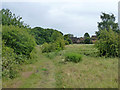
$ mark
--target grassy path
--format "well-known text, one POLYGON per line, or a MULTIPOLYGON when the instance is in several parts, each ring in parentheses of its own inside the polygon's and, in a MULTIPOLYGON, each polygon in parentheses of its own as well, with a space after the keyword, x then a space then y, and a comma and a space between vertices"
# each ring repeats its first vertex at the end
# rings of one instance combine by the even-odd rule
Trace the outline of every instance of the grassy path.
POLYGON ((49 57, 48 59, 45 55, 41 54, 41 51, 38 45, 36 48, 36 53, 37 59, 36 57, 37 62, 33 63, 35 64, 22 65, 22 72, 20 72, 20 76, 12 80, 7 80, 3 81, 3 87, 12 88, 117 88, 118 86, 118 59, 116 58, 105 58, 101 57, 89 56, 87 55, 95 55, 93 54, 95 53, 91 54, 93 49, 95 52, 93 45, 68 45, 70 46, 66 46, 66 49, 55 54, 55 52, 49 53, 49 57), (74 52, 78 53, 83 54, 82 61, 78 63, 68 62, 64 62, 64 53, 66 53, 67 52, 74 52))
POLYGON ((21 68, 24 70, 20 73, 20 76, 12 80, 5 81, 3 84, 3 87, 12 88, 35 88, 33 87, 40 88, 54 88, 56 87, 55 80, 55 69, 54 71, 55 67, 53 61, 52 61, 44 56, 42 55, 41 54, 39 47, 39 45, 36 50, 37 50, 36 53, 38 57, 36 59, 39 61, 35 62, 37 63, 21 66, 25 68, 21 68))
POLYGON ((25 82, 19 87, 24 88, 28 87, 31 88, 35 87, 38 88, 48 88, 52 87, 50 88, 55 88, 55 82, 54 71, 55 73, 54 69, 54 65, 51 60, 49 60, 43 57, 41 57, 42 59, 43 60, 35 64, 37 66, 33 74, 31 75, 30 76, 30 77, 23 81, 25 82))

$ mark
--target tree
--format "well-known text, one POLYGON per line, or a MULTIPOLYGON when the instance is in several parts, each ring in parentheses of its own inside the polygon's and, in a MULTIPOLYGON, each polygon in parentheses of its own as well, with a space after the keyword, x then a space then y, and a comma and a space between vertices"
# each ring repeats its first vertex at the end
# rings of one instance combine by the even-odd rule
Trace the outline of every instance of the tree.
POLYGON ((72 34, 67 34, 68 37, 71 38, 69 37, 74 37, 74 35, 72 34))
POLYGON ((52 33, 51 39, 52 37, 52 42, 53 42, 59 39, 59 38, 64 39, 63 35, 59 32, 55 31, 52 33))
POLYGON ((87 33, 85 33, 84 36, 84 43, 86 44, 90 44, 91 42, 90 35, 87 33))
POLYGON ((59 31, 52 29, 45 29, 40 27, 36 27, 30 30, 32 31, 30 33, 35 37, 37 45, 38 44, 39 45, 44 43, 47 42, 47 43, 54 42, 58 37, 63 38, 63 33, 59 31))
POLYGON ((84 35, 84 38, 89 37, 91 36, 86 32, 84 35))
POLYGON ((72 44, 72 40, 69 38, 74 36, 71 34, 65 34, 64 36, 64 40, 68 41, 66 42, 66 46, 68 44, 72 44), (68 42, 68 43, 67 44, 67 42, 68 42))
POLYGON ((0 12, 0 13, 2 16, 2 25, 9 25, 7 26, 12 25, 26 28, 29 28, 29 25, 25 24, 22 20, 21 22, 22 18, 23 17, 17 16, 14 14, 8 9, 2 9, 0 12))
POLYGON ((105 30, 107 29, 101 31, 99 37, 100 39, 95 43, 97 44, 95 44, 99 51, 100 56, 113 57, 111 56, 115 57, 118 56, 118 44, 119 38, 118 37, 118 33, 114 32, 110 27, 109 30, 105 30))
POLYGON ((98 22, 98 30, 100 30, 96 32, 96 35, 99 36, 101 31, 106 29, 108 31, 110 27, 113 31, 118 32, 119 32, 119 30, 118 23, 115 23, 115 18, 114 14, 110 14, 102 13, 102 15, 100 15, 100 17, 102 21, 100 22, 98 22))

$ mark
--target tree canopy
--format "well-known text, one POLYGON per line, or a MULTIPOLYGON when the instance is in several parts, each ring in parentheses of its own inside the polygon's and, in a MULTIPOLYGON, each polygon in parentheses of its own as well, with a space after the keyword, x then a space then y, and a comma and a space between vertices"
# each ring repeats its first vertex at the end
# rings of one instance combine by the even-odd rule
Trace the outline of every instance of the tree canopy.
POLYGON ((74 36, 71 34, 65 34, 64 36, 64 40, 68 41, 65 43, 67 44, 72 44, 72 40, 69 38, 74 36), (68 42, 69 43, 67 43, 67 42, 68 42))
POLYGON ((108 32, 110 27, 113 31, 118 32, 119 32, 119 30, 118 23, 115 22, 115 18, 114 14, 110 14, 102 13, 102 15, 100 15, 100 19, 103 21, 99 22, 98 23, 98 30, 100 30, 96 32, 96 35, 99 36, 100 35, 100 31, 105 30, 105 28, 108 32))
POLYGON ((86 44, 90 44, 91 42, 90 35, 86 32, 84 35, 84 43, 86 44))
POLYGON ((45 42, 48 43, 55 41, 58 37, 63 38, 63 33, 59 31, 52 29, 45 29, 40 27, 36 27, 30 30, 32 31, 30 33, 35 37, 37 45, 38 44, 39 45, 45 43, 45 42))
POLYGON ((22 22, 22 17, 18 16, 17 16, 8 9, 2 9, 0 12, 2 16, 2 25, 9 25, 7 26, 12 25, 22 27, 28 28, 30 26, 26 24, 25 24, 23 20, 22 22))

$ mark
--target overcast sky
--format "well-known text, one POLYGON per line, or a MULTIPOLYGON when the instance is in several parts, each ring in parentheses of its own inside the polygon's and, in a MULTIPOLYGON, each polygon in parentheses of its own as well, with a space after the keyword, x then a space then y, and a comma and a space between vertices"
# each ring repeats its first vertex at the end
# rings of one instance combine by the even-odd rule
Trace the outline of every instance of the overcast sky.
POLYGON ((19 14, 23 19, 23 21, 32 27, 36 27, 37 26, 45 28, 51 28, 56 29, 64 33, 65 34, 69 33, 74 34, 74 36, 80 37, 84 35, 85 32, 87 32, 91 35, 94 35, 97 30, 97 22, 101 21, 100 20, 100 16, 101 12, 109 13, 113 13, 116 17, 117 20, 118 18, 118 1, 120 0, 25 0, 16 0, 18 2, 15 2, 15 0, 4 0, 3 0, 2 4, 2 8, 7 8, 9 9, 18 16, 19 14))

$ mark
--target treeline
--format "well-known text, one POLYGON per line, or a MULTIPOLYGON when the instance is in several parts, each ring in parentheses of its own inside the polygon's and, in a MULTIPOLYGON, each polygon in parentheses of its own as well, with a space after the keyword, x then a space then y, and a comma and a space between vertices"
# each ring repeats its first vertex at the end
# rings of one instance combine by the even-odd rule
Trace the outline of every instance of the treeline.
POLYGON ((16 77, 18 69, 19 66, 23 64, 31 63, 36 62, 30 58, 34 56, 32 56, 35 50, 34 50, 36 45, 42 45, 42 51, 43 53, 47 52, 58 51, 64 49, 65 44, 69 44, 70 40, 69 37, 64 36, 62 32, 52 29, 46 29, 39 27, 32 28, 28 25, 23 22, 25 21, 22 21, 22 17, 18 16, 17 16, 14 14, 8 9, 2 9, 0 12, 0 13, 2 16, 2 51, 2 73, 3 77, 12 78, 16 77))

